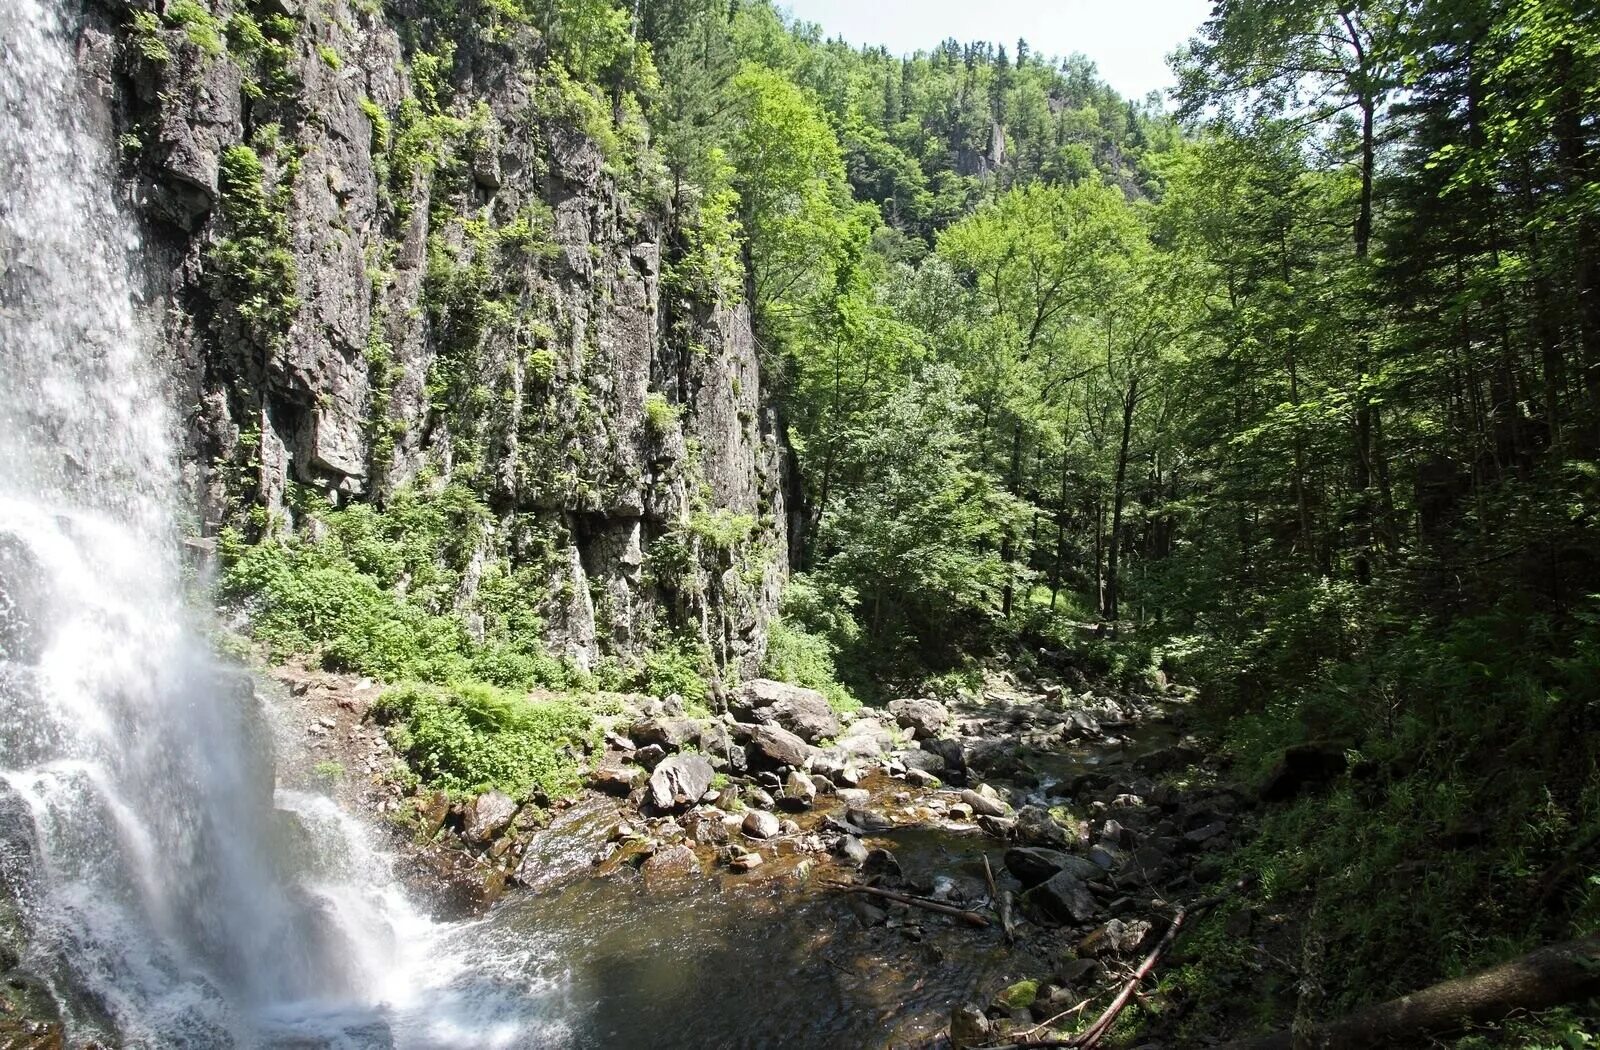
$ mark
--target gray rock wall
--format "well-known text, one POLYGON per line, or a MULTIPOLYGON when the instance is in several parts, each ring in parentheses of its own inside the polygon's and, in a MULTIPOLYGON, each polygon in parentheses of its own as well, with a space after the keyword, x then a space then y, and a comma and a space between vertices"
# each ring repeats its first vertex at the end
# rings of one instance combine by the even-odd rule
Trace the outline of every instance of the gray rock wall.
MULTIPOLYGON (((405 18, 404 6, 330 0, 210 1, 222 50, 156 0, 95 0, 79 49, 84 68, 124 149, 126 184, 148 231, 152 312, 172 349, 203 530, 296 528, 304 494, 381 504, 403 486, 470 485, 498 521, 473 564, 539 565, 548 583, 543 613, 550 646, 581 664, 639 649, 666 625, 690 625, 724 661, 753 673, 788 565, 780 427, 768 404, 747 308, 694 299, 664 286, 663 245, 673 243, 673 217, 648 163, 593 138, 550 72, 536 31, 485 32, 465 10, 451 28, 405 18), (242 145, 260 162, 262 208, 255 209, 228 175, 242 145), (267 51, 239 44, 226 28, 236 13, 267 29, 267 51), (442 56, 441 71, 419 88, 419 54, 442 56), (647 398, 675 411, 646 413, 647 398)), ((459 601, 467 612, 478 572, 468 572, 459 601)))

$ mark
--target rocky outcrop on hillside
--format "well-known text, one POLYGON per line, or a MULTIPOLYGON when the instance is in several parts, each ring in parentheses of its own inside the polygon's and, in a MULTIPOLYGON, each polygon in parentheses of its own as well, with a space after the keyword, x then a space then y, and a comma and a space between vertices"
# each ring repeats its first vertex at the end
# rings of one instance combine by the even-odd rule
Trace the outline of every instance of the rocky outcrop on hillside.
MULTIPOLYGON (((447 24, 430 11, 352 1, 141 0, 97 5, 79 43, 80 61, 102 100, 107 131, 120 137, 129 192, 147 229, 153 314, 173 351, 204 534, 235 524, 251 535, 297 527, 307 500, 385 502, 401 489, 466 484, 494 513, 474 563, 536 568, 550 646, 584 667, 606 652, 629 651, 657 624, 692 625, 719 658, 753 671, 787 566, 783 450, 745 305, 707 300, 671 277, 673 245, 681 242, 660 168, 640 140, 644 126, 550 63, 537 31, 461 11, 447 24)), ((457 604, 468 611, 477 573, 468 572, 457 604)))

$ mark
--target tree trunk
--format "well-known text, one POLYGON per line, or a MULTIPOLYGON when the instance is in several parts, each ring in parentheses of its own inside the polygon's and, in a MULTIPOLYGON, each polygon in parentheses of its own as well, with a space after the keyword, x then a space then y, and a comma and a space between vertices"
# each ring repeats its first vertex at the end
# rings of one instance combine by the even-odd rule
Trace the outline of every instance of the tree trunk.
POLYGON ((1470 1023, 1498 1020, 1515 1012, 1543 1009, 1600 994, 1600 934, 1548 947, 1475 974, 1437 984, 1419 992, 1366 1008, 1298 1035, 1287 1031, 1227 1043, 1221 1050, 1294 1050, 1298 1047, 1314 1047, 1318 1050, 1371 1050, 1382 1046, 1419 1046, 1425 1034, 1458 1030, 1470 1023))
POLYGON ((1111 529, 1108 547, 1108 566, 1105 591, 1102 603, 1102 614, 1113 622, 1119 618, 1120 556, 1122 541, 1122 520, 1126 491, 1126 472, 1131 444, 1132 425, 1139 398, 1140 377, 1136 373, 1130 379, 1123 403, 1122 431, 1115 472, 1111 529))

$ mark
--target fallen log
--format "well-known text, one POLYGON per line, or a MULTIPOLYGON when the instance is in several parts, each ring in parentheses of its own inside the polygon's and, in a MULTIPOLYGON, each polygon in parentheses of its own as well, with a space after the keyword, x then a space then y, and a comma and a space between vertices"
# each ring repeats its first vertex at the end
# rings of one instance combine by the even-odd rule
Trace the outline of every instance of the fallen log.
POLYGON ((1365 1008, 1301 1034, 1299 1042, 1289 1030, 1227 1043, 1221 1050, 1291 1050, 1296 1046, 1314 1047, 1318 1050, 1361 1050, 1398 1044, 1415 1045, 1422 1036, 1459 1029, 1470 1023, 1498 1020, 1520 1010, 1540 1010, 1600 994, 1600 933, 1547 947, 1471 975, 1449 980, 1387 1002, 1365 1008))
POLYGON ((883 898, 899 903, 958 918, 970 925, 977 927, 987 927, 991 924, 983 915, 944 904, 875 887, 856 884, 841 884, 840 888, 847 892, 863 893, 883 898))

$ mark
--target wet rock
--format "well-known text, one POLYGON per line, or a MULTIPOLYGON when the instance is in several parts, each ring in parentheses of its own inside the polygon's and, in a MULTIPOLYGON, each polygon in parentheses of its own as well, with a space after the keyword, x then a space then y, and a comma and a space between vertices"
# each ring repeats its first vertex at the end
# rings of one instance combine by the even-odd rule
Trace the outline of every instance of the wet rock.
POLYGON ((1086 922, 1091 920, 1099 913, 1099 907, 1082 880, 1069 871, 1059 871, 1048 880, 1024 894, 1023 900, 1038 911, 1041 916, 1054 922, 1086 922))
POLYGON ((736 872, 745 873, 753 870, 765 863, 762 853, 752 851, 742 853, 732 858, 729 863, 730 869, 736 872))
POLYGON ((812 745, 824 738, 836 737, 842 728, 838 718, 821 692, 766 679, 756 679, 743 684, 730 700, 729 707, 739 719, 779 726, 812 745))
POLYGON ((649 778, 649 800, 656 809, 665 812, 694 804, 708 791, 715 773, 710 763, 704 756, 696 754, 678 754, 664 760, 657 765, 649 778))
POLYGON ((1005 868, 1028 890, 1047 881, 1060 871, 1067 871, 1084 882, 1097 878, 1103 874, 1097 866, 1082 857, 1055 850, 1033 847, 1014 847, 1006 851, 1004 861, 1005 868))
POLYGON ((835 849, 840 858, 854 867, 858 868, 865 864, 869 855, 868 849, 857 836, 848 834, 841 837, 835 849))
POLYGON ((972 789, 964 789, 959 794, 960 799, 969 806, 976 814, 994 817, 1005 817, 1008 813, 1008 807, 991 793, 987 794, 972 789))
POLYGON ((479 795, 471 804, 466 815, 465 837, 470 844, 479 845, 487 843, 509 825, 518 808, 517 803, 509 796, 497 790, 492 790, 479 795))
POLYGON ((761 810, 750 810, 745 816, 741 825, 742 832, 749 837, 759 839, 767 839, 775 837, 780 833, 781 825, 779 818, 773 813, 761 810))
POLYGON ((950 712, 944 704, 932 699, 903 699, 890 702, 888 709, 901 727, 911 730, 915 739, 924 739, 938 736, 950 720, 950 712))
POLYGON ((1291 800, 1308 789, 1320 786, 1342 774, 1348 765, 1344 747, 1331 743, 1310 743, 1289 747, 1264 780, 1257 793, 1263 802, 1279 802, 1291 800))
POLYGON ((841 787, 836 790, 835 796, 848 807, 859 807, 870 801, 870 792, 864 789, 852 787, 841 787))
POLYGON ((694 849, 684 844, 678 844, 659 850, 650 856, 641 867, 641 873, 644 877, 646 886, 674 878, 702 874, 694 849))
POLYGON ((451 806, 449 797, 445 792, 439 791, 425 799, 417 799, 418 815, 425 837, 431 838, 438 833, 450 816, 451 806))
POLYGON ((918 768, 912 767, 905 769, 904 776, 908 783, 921 788, 930 789, 936 787, 940 784, 939 778, 933 774, 918 768))
POLYGON ((797 771, 791 771, 785 783, 783 795, 779 802, 782 808, 796 812, 809 809, 814 805, 817 795, 816 785, 807 774, 797 771))
POLYGON ((622 797, 629 795, 645 777, 645 771, 636 765, 606 764, 596 768, 589 773, 588 782, 590 787, 607 794, 622 797))
POLYGON ((45 636, 44 631, 47 608, 46 593, 42 581, 46 578, 32 553, 21 540, 10 534, 0 534, 0 659, 8 659, 20 663, 35 663, 43 650, 45 636))
POLYGON ((883 925, 888 921, 888 915, 886 910, 878 906, 861 894, 849 894, 848 905, 863 927, 870 928, 883 925))
POLYGON ((849 824, 866 832, 881 832, 891 830, 895 825, 893 820, 875 811, 860 807, 849 807, 846 812, 845 819, 849 824))
POLYGON ((750 727, 747 755, 751 769, 768 770, 786 767, 803 768, 815 749, 798 736, 778 726, 762 724, 750 727))
POLYGON ((697 740, 700 734, 700 724, 694 720, 682 718, 654 717, 635 722, 629 729, 629 736, 638 746, 659 745, 668 752, 677 750, 687 743, 697 740))
POLYGON ((1070 845, 1073 837, 1067 830, 1057 823, 1047 810, 1036 806, 1026 806, 1017 812, 1016 835, 1024 844, 1052 849, 1065 849, 1070 845))
POLYGON ((953 1050, 970 1050, 990 1041, 992 1026, 982 1008, 974 1004, 966 1003, 956 1006, 952 1011, 949 1029, 950 1041, 953 1050))
POLYGON ((943 774, 945 770, 944 760, 936 754, 923 750, 902 749, 894 751, 890 754, 890 759, 900 762, 907 770, 916 769, 937 776, 943 774))
POLYGON ((998 817, 984 814, 977 817, 977 822, 979 826, 985 833, 997 838, 1008 839, 1012 837, 1015 829, 1015 820, 1007 817, 998 817))
POLYGON ((761 809, 773 809, 776 805, 775 798, 767 791, 758 785, 749 785, 745 791, 746 800, 750 806, 761 809))
POLYGON ((867 852, 861 866, 862 876, 869 878, 901 878, 902 870, 897 859, 891 851, 881 848, 875 848, 867 852))
POLYGON ((949 783, 960 784, 965 782, 967 775, 967 758, 965 748, 961 741, 950 739, 924 739, 921 743, 922 749, 936 755, 943 761, 945 769, 943 776, 949 783))

